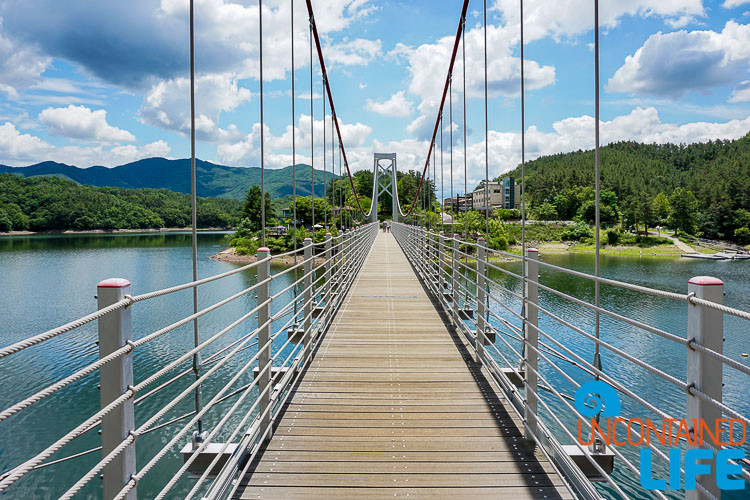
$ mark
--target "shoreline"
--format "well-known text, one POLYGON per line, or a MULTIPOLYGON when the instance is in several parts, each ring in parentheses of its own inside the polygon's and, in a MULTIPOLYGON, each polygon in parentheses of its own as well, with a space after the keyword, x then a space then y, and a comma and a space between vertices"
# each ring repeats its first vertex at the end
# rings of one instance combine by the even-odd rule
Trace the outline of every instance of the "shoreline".
MULTIPOLYGON (((131 229, 104 229, 74 230, 70 229, 66 230, 32 231, 20 231, 0 232, 0 237, 7 236, 24 236, 47 235, 85 235, 89 234, 93 235, 104 234, 126 234, 149 233, 189 232, 193 231, 191 227, 185 227, 183 228, 153 228, 131 229)), ((199 228, 196 232, 221 231, 231 231, 235 228, 199 228)))
MULTIPOLYGON (((231 247, 210 256, 209 259, 222 262, 245 265, 257 262, 257 257, 254 255, 238 255, 235 248, 231 247)), ((271 257, 271 264, 278 264, 286 266, 291 266, 295 264, 295 260, 293 255, 286 255, 282 257, 271 257)), ((317 266, 324 263, 325 259, 321 256, 313 257, 313 265, 317 266)), ((297 265, 304 260, 301 255, 297 257, 297 265)))

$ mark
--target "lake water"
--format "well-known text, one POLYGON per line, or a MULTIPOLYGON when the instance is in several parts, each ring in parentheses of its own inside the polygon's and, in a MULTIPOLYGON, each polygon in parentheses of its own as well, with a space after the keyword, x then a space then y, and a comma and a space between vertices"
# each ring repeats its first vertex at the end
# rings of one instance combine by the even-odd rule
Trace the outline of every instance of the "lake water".
MULTIPOLYGON (((131 281, 133 295, 191 281, 190 233, 139 234, 0 237, 0 345, 6 345, 51 328, 96 310, 96 284, 106 277, 125 277, 131 281)), ((98 409, 98 375, 93 374, 0 424, 0 471, 5 471, 49 444, 98 409)), ((0 361, 0 407, 4 408, 97 359, 96 323, 92 324, 0 361)), ((689 277, 710 274, 726 282, 725 304, 750 311, 750 262, 727 262, 602 255, 602 276, 676 292, 686 292, 689 277)), ((685 379, 685 347, 602 316, 601 339, 681 379, 685 379)), ((687 304, 602 286, 602 307, 682 336, 686 334, 687 304)), ((678 419, 685 414, 685 392, 602 349, 604 371, 678 419)), ((56 497, 101 458, 98 452, 30 473, 9 491, 10 496, 56 497)), ((187 290, 133 306, 133 335, 137 339, 192 313, 191 291, 187 290)), ((192 326, 184 326, 135 351, 135 379, 141 380, 192 346, 192 326)), ((211 336, 255 305, 255 296, 249 294, 200 319, 201 338, 211 336)), ((232 269, 238 266, 208 259, 226 246, 224 233, 199 233, 199 274, 201 278, 232 269)), ((200 287, 200 307, 205 307, 255 283, 253 270, 200 287)), ((542 290, 539 303, 588 332, 593 331, 594 317, 590 311, 542 290)), ((750 323, 726 315, 724 353, 746 364, 740 353, 750 351, 750 323)), ((588 361, 593 357, 593 344, 542 314, 540 328, 588 361)), ((724 401, 744 414, 750 414, 749 379, 725 368, 724 401)), ((541 268, 542 282, 574 296, 593 302, 593 287, 590 282, 541 268)), ((183 459, 173 451, 138 484, 141 498, 153 497, 183 459)), ((139 468, 182 427, 179 422, 138 438, 139 468)), ((139 424, 183 390, 193 378, 189 375, 136 407, 136 419, 139 424)), ((593 271, 593 254, 543 254, 541 260, 585 272, 593 271)), ((75 440, 53 459, 99 446, 95 430, 75 440)), ((234 329, 206 353, 212 353, 255 328, 253 318, 234 329)), ((573 395, 575 389, 542 360, 542 373, 567 394, 573 395)), ((252 348, 220 371, 219 382, 247 361, 256 352, 252 348)), ((619 464, 616 473, 628 492, 635 493, 639 482, 619 464)), ((496 270, 489 277, 499 284, 520 294, 518 282, 496 270)), ((655 417, 628 399, 623 397, 623 415, 655 417)), ((580 383, 592 377, 561 359, 554 361, 580 383)), ((192 396, 187 398, 167 417, 179 416, 193 410, 192 396)), ((544 399, 570 423, 569 411, 551 395, 544 399)), ((84 496, 95 498, 101 495, 97 478, 84 491, 84 496)), ((289 274, 273 282, 272 294, 290 284, 289 274)), ((175 497, 191 488, 192 481, 186 478, 179 481, 175 497)), ((212 382, 204 386, 204 401, 223 384, 212 382)), ((517 312, 521 305, 507 293, 505 303, 517 312)), ((217 411, 207 414, 208 425, 221 418, 217 411)), ((498 314, 511 320, 510 314, 493 304, 498 314)), ((520 272, 518 264, 502 264, 508 270, 520 272)), ((496 343, 504 353, 509 351, 499 338, 496 343)), ((518 349, 519 342, 508 338, 509 343, 518 349)), ((494 292, 502 296, 504 291, 494 285, 494 292)), ((252 374, 239 382, 249 383, 252 374)), ((741 494, 724 498, 743 498, 741 494)))

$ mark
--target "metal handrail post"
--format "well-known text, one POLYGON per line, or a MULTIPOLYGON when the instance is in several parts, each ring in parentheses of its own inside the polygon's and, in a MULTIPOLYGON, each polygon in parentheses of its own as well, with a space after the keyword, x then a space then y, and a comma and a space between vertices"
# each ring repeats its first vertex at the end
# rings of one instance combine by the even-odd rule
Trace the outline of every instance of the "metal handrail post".
POLYGON ((458 300, 459 296, 458 289, 458 285, 460 278, 458 261, 459 257, 460 245, 459 241, 454 236, 453 243, 451 261, 451 271, 452 269, 451 278, 451 290, 452 308, 451 306, 453 323, 457 328, 459 323, 458 308, 458 300))
POLYGON ((313 278, 312 274, 313 264, 313 247, 311 238, 305 238, 304 243, 304 263, 303 268, 304 272, 303 287, 303 326, 304 334, 303 338, 304 352, 302 358, 306 361, 311 352, 312 333, 311 329, 312 321, 312 286, 313 278))
POLYGON ((438 276, 438 281, 439 293, 443 294, 445 291, 445 279, 443 271, 444 264, 444 256, 446 252, 445 241, 445 236, 443 231, 440 231, 438 239, 438 259, 436 269, 438 276))
POLYGON ((328 309, 326 320, 324 323, 327 323, 333 313, 332 300, 332 286, 331 282, 332 272, 331 274, 332 264, 331 259, 332 255, 331 251, 332 243, 332 237, 331 233, 326 233, 325 238, 325 290, 324 295, 325 304, 328 309))
MULTIPOLYGON (((127 306, 98 318, 99 359, 104 357, 132 342, 131 306, 127 306)), ((102 366, 100 370, 100 404, 103 409, 133 386, 133 354, 132 350, 126 354, 102 366)), ((101 426, 102 456, 106 457, 112 450, 122 443, 135 428, 134 409, 134 396, 102 417, 101 426)), ((114 498, 136 472, 136 450, 134 441, 103 469, 103 498, 114 498)), ((102 309, 126 298, 130 293, 130 281, 120 278, 114 278, 101 281, 97 287, 98 308, 102 309)), ((134 487, 125 497, 129 500, 134 500, 138 497, 134 487)))
MULTIPOLYGON (((695 388, 718 402, 722 402, 723 368, 722 362, 691 347, 692 344, 699 345, 718 353, 723 354, 723 313, 716 309, 689 302, 687 336, 689 342, 687 352, 687 379, 688 389, 686 418, 689 423, 705 424, 710 429, 716 429, 717 420, 723 416, 721 410, 714 405, 690 393, 690 388, 695 388)), ((704 276, 690 278, 687 291, 697 298, 721 304, 723 300, 723 282, 717 278, 704 276)), ((698 488, 686 491, 685 496, 686 500, 706 500, 711 497, 705 493, 706 490, 716 498, 721 498, 721 492, 716 483, 716 456, 714 451, 714 457, 706 462, 711 465, 711 473, 696 476, 696 485, 704 487, 703 492, 698 488)), ((692 448, 705 447, 699 443, 688 446, 692 448)), ((699 430, 694 428, 689 430, 694 437, 699 430)))
POLYGON ((475 341, 475 360, 479 363, 483 362, 485 355, 484 348, 486 335, 485 308, 486 295, 485 288, 486 260, 485 239, 481 237, 477 239, 477 261, 476 284, 477 295, 476 299, 477 307, 476 332, 475 341))
POLYGON ((526 423, 524 434, 525 439, 529 441, 535 441, 535 436, 537 432, 538 380, 537 374, 538 362, 538 284, 538 250, 530 247, 526 252, 526 258, 527 262, 526 269, 527 274, 525 283, 527 302, 525 306, 524 353, 525 373, 524 377, 525 399, 524 416, 526 423))
POLYGON ((270 439, 272 433, 271 418, 271 391, 267 388, 271 382, 271 349, 269 341, 271 328, 269 320, 270 316, 270 304, 266 303, 270 296, 270 283, 268 279, 270 275, 270 250, 266 247, 260 247, 257 252, 257 275, 258 283, 263 283, 258 287, 257 298, 259 307, 257 316, 259 353, 258 358, 258 389, 260 394, 259 407, 260 421, 259 426, 266 439, 270 439))

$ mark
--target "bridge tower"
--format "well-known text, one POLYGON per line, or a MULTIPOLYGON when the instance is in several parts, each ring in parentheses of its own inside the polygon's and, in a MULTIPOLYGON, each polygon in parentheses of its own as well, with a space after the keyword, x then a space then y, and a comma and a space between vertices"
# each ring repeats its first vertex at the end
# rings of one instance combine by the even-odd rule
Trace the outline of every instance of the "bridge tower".
POLYGON ((390 194, 392 199, 392 206, 393 222, 398 222, 399 212, 396 168, 396 153, 374 153, 374 170, 373 189, 372 206, 370 218, 372 222, 378 221, 378 200, 381 193, 385 192, 390 194))

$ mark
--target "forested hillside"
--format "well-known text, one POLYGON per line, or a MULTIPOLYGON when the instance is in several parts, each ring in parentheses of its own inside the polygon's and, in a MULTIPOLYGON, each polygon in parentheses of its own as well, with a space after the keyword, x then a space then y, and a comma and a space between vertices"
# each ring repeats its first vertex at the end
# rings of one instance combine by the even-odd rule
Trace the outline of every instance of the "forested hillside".
MULTIPOLYGON (((614 209, 632 225, 657 223, 666 215, 657 213, 660 205, 664 208, 664 199, 678 204, 671 210, 673 218, 680 215, 678 210, 687 211, 693 220, 685 220, 685 230, 692 225, 694 233, 704 237, 735 239, 735 232, 750 225, 750 133, 735 141, 721 140, 685 145, 666 144, 662 145, 621 142, 601 147, 601 188, 614 194, 614 209)), ((581 207, 589 196, 594 183, 594 150, 548 156, 526 163, 527 196, 532 210, 543 207, 548 218, 569 219, 581 214, 581 207)), ((507 174, 516 179, 520 179, 520 167, 507 174)))
MULTIPOLYGON (((149 158, 124 165, 111 168, 98 166, 87 168, 81 168, 54 162, 45 162, 25 167, 11 167, 0 165, 0 173, 16 173, 27 177, 49 175, 69 178, 81 184, 103 187, 110 186, 135 189, 141 188, 167 189, 181 193, 190 193, 190 159, 173 160, 162 158, 149 158)), ((261 170, 256 167, 232 167, 196 160, 197 196, 243 199, 250 187, 260 184, 261 170)), ((292 166, 279 169, 265 169, 265 190, 274 198, 292 194, 292 166)), ((297 194, 301 196, 310 196, 312 189, 313 172, 310 165, 298 164, 296 168, 297 194)), ((324 171, 315 169, 315 192, 322 194, 325 181, 330 181, 334 176, 329 172, 324 175, 324 171)))
MULTIPOLYGON (((30 178, 9 174, 0 174, 0 232, 15 230, 41 230, 132 229, 170 227, 186 227, 191 225, 191 196, 162 189, 128 189, 112 187, 95 187, 79 185, 72 181, 55 177, 34 177, 30 178)), ((240 200, 221 198, 198 198, 198 227, 228 227, 238 224, 243 204, 240 200)))

